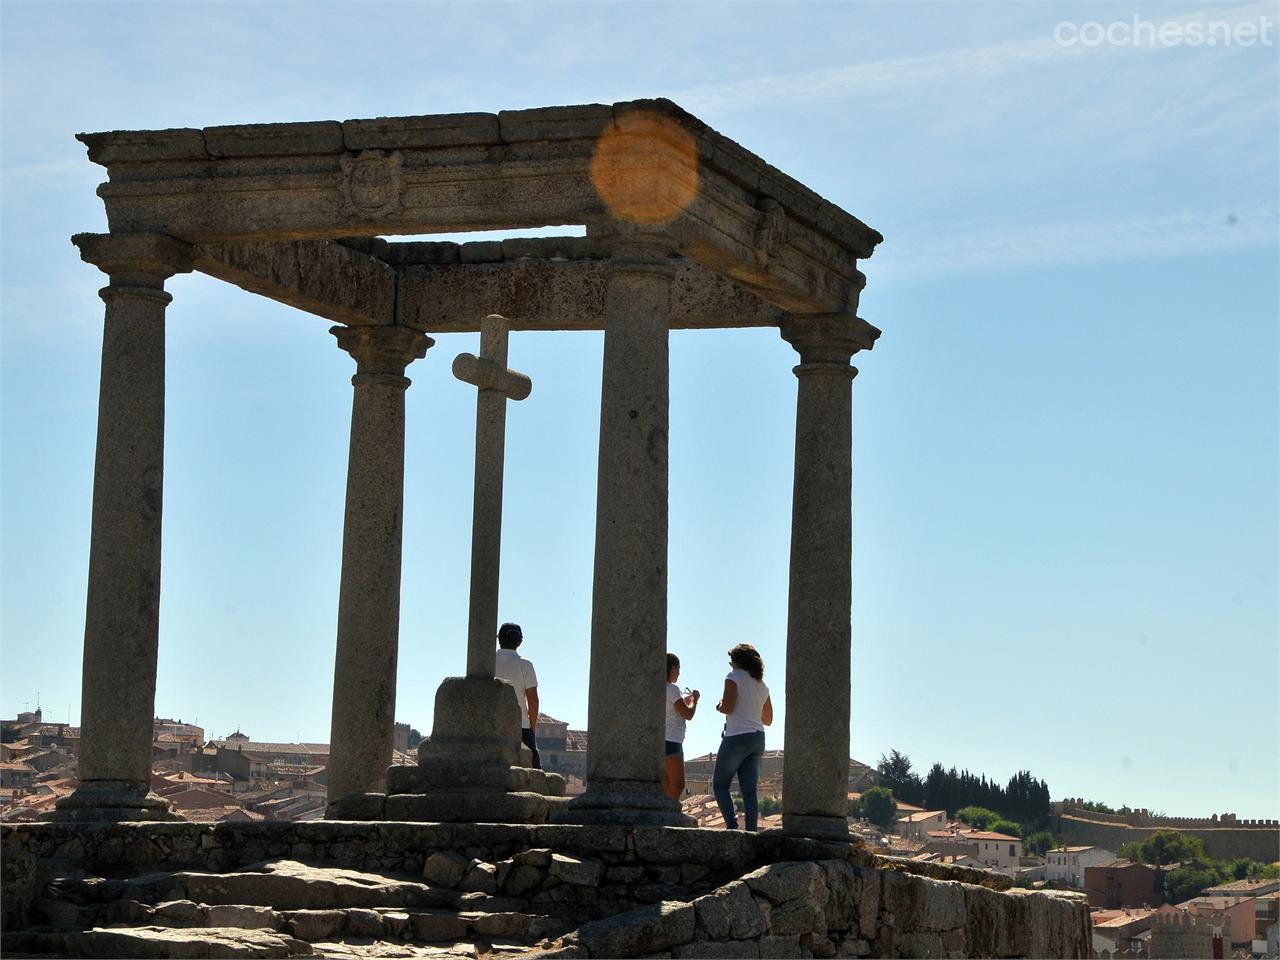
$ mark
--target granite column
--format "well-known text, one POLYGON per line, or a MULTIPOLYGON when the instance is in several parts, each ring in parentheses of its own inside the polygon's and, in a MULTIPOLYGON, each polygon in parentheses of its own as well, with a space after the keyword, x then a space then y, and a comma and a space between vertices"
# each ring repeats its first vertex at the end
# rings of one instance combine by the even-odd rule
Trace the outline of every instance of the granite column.
POLYGON ((667 636, 668 508, 669 300, 675 263, 668 245, 659 238, 636 234, 615 241, 606 297, 589 682, 587 792, 571 801, 568 819, 576 822, 685 825, 689 821, 661 790, 664 726, 663 693, 667 636))
POLYGON ((365 819, 380 816, 380 798, 371 805, 365 796, 384 792, 386 771, 392 759, 398 642, 404 472, 405 392, 411 381, 403 375, 408 363, 423 356, 434 341, 419 331, 397 326, 336 327, 330 331, 357 362, 352 410, 338 618, 330 749, 327 817, 333 819, 365 819))
POLYGON ((851 640, 851 386, 856 372, 849 359, 860 346, 853 332, 855 317, 794 316, 783 324, 782 335, 799 352, 801 363, 794 368, 798 381, 785 685, 786 701, 783 812, 783 831, 807 836, 841 838, 847 836, 847 793, 849 746, 851 640))
POLYGON ((163 288, 166 278, 192 269, 190 246, 162 234, 79 234, 72 238, 82 257, 110 276, 109 285, 100 291, 105 307, 82 679, 81 734, 77 790, 57 803, 54 819, 91 820, 140 820, 171 819, 166 802, 150 792, 161 568, 161 527, 164 447, 165 311, 172 298, 163 288))

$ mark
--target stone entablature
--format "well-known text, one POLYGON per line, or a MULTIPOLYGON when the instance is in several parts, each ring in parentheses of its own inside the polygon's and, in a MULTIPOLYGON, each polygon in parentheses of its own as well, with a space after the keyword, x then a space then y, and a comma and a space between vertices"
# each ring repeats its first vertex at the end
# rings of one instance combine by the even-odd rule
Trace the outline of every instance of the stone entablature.
POLYGON ((112 232, 160 232, 194 242, 247 239, 341 238, 603 223, 619 209, 637 209, 644 220, 652 196, 670 196, 676 214, 663 227, 685 254, 737 279, 787 310, 837 313, 851 306, 857 259, 869 257, 882 235, 665 99, 473 114, 80 134, 92 160, 107 167, 110 180, 99 188, 112 232), (619 164, 646 168, 620 195, 611 195, 609 172, 600 170, 598 143, 609 137, 625 144, 619 164))

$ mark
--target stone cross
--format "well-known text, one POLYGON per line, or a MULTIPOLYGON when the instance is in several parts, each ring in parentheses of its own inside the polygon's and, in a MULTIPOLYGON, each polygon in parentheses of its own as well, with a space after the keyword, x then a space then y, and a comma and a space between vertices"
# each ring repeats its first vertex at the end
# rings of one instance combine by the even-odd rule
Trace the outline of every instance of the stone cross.
POLYGON ((507 400, 523 400, 529 396, 532 386, 530 377, 507 368, 509 320, 496 314, 482 320, 480 355, 459 354, 451 366, 455 377, 478 388, 475 457, 473 524, 467 659, 467 676, 493 678, 495 669, 495 638, 497 630, 506 408, 507 400))

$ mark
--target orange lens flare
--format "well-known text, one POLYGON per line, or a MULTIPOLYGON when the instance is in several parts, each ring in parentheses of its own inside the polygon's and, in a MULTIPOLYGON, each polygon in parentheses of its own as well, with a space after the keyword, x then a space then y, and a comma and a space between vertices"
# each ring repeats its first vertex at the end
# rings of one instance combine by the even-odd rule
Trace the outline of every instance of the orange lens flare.
POLYGON ((598 140, 591 168, 593 184, 612 215, 618 219, 637 224, 653 225, 669 223, 687 207, 696 195, 698 183, 697 151, 693 137, 674 121, 660 114, 645 111, 623 114, 598 140))

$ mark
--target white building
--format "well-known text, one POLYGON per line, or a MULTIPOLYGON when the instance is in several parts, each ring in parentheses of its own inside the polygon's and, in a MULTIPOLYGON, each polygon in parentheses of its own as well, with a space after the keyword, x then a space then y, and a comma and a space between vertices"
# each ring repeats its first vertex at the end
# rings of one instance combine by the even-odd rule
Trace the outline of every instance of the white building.
POLYGON ((1067 846, 1048 851, 1046 855, 1045 880, 1050 881, 1059 881, 1067 883, 1070 887, 1083 888, 1084 868, 1101 864, 1117 858, 1115 853, 1100 847, 1092 846, 1067 846))
POLYGON ((956 838, 966 843, 975 849, 974 856, 986 866, 1011 876, 1015 875, 1020 868, 1023 848, 1021 838, 996 832, 964 829, 956 831, 956 838))

